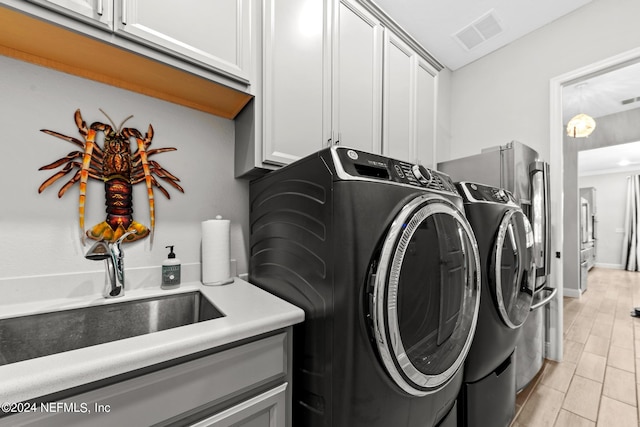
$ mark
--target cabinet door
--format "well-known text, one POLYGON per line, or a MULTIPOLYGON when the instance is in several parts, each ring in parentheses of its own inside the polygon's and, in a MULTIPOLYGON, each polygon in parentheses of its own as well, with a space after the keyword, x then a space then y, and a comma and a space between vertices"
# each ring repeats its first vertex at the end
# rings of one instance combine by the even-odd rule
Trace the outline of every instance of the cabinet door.
POLYGON ((338 132, 338 144, 374 153, 381 153, 382 105, 382 35, 383 31, 380 21, 361 7, 353 2, 343 0, 339 2, 333 56, 333 114, 332 125, 334 132, 338 132))
POLYGON ((385 71, 383 105, 383 154, 390 157, 411 162, 415 161, 415 142, 413 137, 415 102, 412 85, 414 57, 417 55, 403 42, 390 31, 385 31, 385 71))
POLYGON ((108 30, 113 29, 113 0, 28 0, 31 2, 56 11, 74 18, 108 30))
POLYGON ((286 399, 286 392, 287 382, 268 391, 199 422, 191 426, 193 427, 285 427, 286 399))
POLYGON ((329 71, 327 57, 328 53, 327 18, 329 11, 325 0, 265 0, 264 8, 263 31, 263 108, 264 112, 263 129, 263 162, 278 165, 288 164, 323 147, 325 123, 328 119, 325 100, 327 98, 329 71))
POLYGON ((235 77, 248 81, 249 77, 251 18, 250 8, 251 0, 217 0, 213 1, 185 0, 178 2, 167 0, 115 0, 118 6, 117 30, 120 35, 130 37, 138 41, 187 60, 235 77))
POLYGON ((416 88, 415 92, 416 98, 415 125, 415 142, 417 162, 429 168, 435 168, 436 103, 436 71, 423 59, 419 58, 416 62, 416 88))

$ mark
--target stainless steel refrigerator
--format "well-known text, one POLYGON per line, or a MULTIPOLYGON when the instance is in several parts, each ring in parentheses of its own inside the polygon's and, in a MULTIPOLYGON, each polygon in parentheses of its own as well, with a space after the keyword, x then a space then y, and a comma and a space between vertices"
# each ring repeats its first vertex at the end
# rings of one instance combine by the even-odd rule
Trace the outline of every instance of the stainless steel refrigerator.
POLYGON ((437 169, 450 175, 454 181, 472 181, 503 188, 513 193, 531 222, 535 240, 536 286, 534 293, 534 301, 529 315, 522 327, 523 329, 516 347, 516 389, 520 390, 528 385, 542 367, 545 356, 548 303, 555 297, 556 290, 549 285, 550 251, 550 243, 549 165, 541 160, 537 152, 523 143, 512 141, 505 145, 482 150, 480 154, 444 162, 438 164, 437 169))

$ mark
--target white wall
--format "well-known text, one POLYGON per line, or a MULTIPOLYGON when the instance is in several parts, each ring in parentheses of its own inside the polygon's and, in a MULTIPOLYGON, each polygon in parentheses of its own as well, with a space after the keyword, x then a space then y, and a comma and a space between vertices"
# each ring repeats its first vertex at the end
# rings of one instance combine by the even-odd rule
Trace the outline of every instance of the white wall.
POLYGON ((579 177, 579 187, 596 187, 597 237, 597 245, 596 262, 597 266, 609 268, 623 268, 622 259, 622 248, 624 236, 624 224, 627 190, 627 176, 640 173, 640 168, 639 171, 585 176, 579 177))
MULTIPOLYGON (((181 179, 184 195, 168 185, 163 185, 172 196, 169 201, 156 189, 156 226, 154 243, 152 249, 148 239, 125 245, 127 269, 159 266, 167 254, 166 245, 175 245, 175 250, 184 265, 195 265, 200 263, 200 223, 219 214, 232 221, 232 257, 237 259, 239 272, 247 272, 248 183, 233 179, 234 125, 232 121, 141 95, 0 56, 0 89, 2 108, 0 119, 2 153, 0 157, 0 180, 3 184, 3 200, 0 204, 0 290, 17 278, 104 270, 104 264, 86 260, 83 255, 89 247, 81 245, 78 223, 78 183, 69 189, 61 199, 57 197, 58 190, 71 176, 64 177, 39 195, 37 190, 41 183, 55 172, 37 170, 79 148, 68 142, 40 132, 44 128, 80 138, 72 116, 79 107, 87 123, 108 121, 97 108, 105 110, 117 124, 130 114, 135 116, 125 124, 145 132, 151 123, 156 131, 151 148, 176 147, 177 151, 158 154, 151 158, 181 179)), ((86 229, 106 218, 104 187, 101 182, 91 181, 87 192, 86 229)), ((145 185, 140 183, 134 187, 134 219, 149 226, 149 213, 145 185)))
POLYGON ((640 27, 637 22, 640 11, 640 2, 636 0, 594 0, 594 1, 499 50, 452 73, 452 92, 451 159, 479 153, 481 148, 499 145, 515 139, 525 143, 538 151, 544 160, 550 160, 549 135, 549 113, 550 109, 549 88, 550 79, 568 72, 640 46, 640 27))

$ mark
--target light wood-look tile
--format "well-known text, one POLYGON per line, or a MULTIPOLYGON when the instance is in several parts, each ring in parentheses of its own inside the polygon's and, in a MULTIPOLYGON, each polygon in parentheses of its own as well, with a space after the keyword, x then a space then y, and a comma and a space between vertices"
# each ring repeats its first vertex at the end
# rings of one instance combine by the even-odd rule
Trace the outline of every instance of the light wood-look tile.
POLYGON ((585 344, 574 341, 565 338, 563 349, 563 361, 570 362, 577 364, 584 349, 585 344))
POLYGON ((610 366, 608 366, 606 370, 605 379, 603 390, 603 395, 607 396, 613 399, 635 406, 637 405, 636 394, 636 379, 633 373, 610 366))
POLYGON ((561 408, 562 402, 564 395, 562 392, 553 389, 543 384, 539 384, 530 396, 518 417, 518 423, 528 427, 552 427, 561 408))
POLYGON ((606 396, 603 396, 601 402, 597 425, 599 427, 638 427, 638 415, 636 407, 624 403, 610 398, 606 396))
POLYGON ((566 338, 580 343, 585 344, 590 334, 591 326, 587 326, 581 325, 574 323, 571 327, 566 334, 566 338))
POLYGON ((618 347, 629 349, 634 349, 634 339, 633 324, 616 320, 614 324, 611 339, 611 345, 614 345, 618 347))
POLYGON ((586 345, 585 343, 584 351, 601 356, 607 357, 610 344, 610 340, 607 338, 593 334, 593 328, 592 333, 587 340, 586 345))
POLYGON ((635 372, 635 359, 634 350, 611 345, 609 351, 609 355, 607 361, 607 365, 611 366, 631 372, 635 372))
POLYGON ((563 409, 562 409, 558 415, 556 422, 554 427, 594 427, 596 426, 595 422, 579 416, 563 409))
POLYGON ((579 298, 563 298, 564 337, 562 362, 546 361, 539 380, 528 392, 529 400, 520 395, 518 416, 511 427, 536 427, 540 425, 558 427, 639 427, 640 398, 640 318, 630 317, 630 309, 640 306, 640 273, 594 268, 589 274, 587 291, 579 298), (553 398, 562 405, 558 412, 556 402, 549 402, 553 398), (546 398, 542 396, 543 391, 551 396, 546 398), (550 412, 545 415, 537 412, 550 412))
POLYGON ((541 382, 545 385, 566 394, 572 378, 576 369, 577 364, 570 362, 562 362, 560 363, 552 361, 548 361, 545 366, 541 382))
POLYGON ((596 320, 591 330, 591 335, 602 337, 610 340, 612 334, 613 320, 611 320, 611 323, 600 323, 596 320))
POLYGON ((575 374, 585 378, 600 382, 603 382, 607 362, 607 358, 605 357, 590 353, 585 350, 582 355, 576 369, 575 374))
POLYGON ((596 381, 575 375, 572 381, 563 403, 562 408, 583 417, 593 421, 597 421, 598 409, 602 388, 602 384, 596 381))

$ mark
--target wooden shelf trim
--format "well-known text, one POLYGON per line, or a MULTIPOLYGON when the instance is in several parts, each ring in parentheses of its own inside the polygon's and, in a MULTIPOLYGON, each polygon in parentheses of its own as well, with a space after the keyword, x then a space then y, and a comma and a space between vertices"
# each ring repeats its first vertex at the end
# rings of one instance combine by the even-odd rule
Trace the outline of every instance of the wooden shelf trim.
POLYGON ((153 97, 233 120, 253 96, 128 51, 12 10, 5 7, 0 7, 0 54, 13 58, 153 97))

